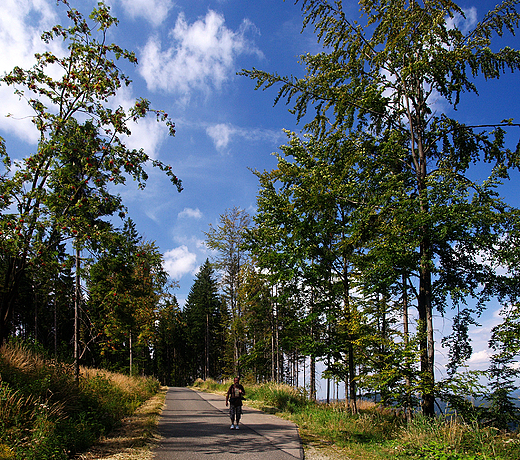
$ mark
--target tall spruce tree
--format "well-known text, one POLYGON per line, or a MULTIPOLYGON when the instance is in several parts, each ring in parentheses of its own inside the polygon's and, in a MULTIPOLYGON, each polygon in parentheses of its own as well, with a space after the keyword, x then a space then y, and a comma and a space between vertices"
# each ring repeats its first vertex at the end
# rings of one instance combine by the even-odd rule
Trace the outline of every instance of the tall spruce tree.
POLYGON ((183 312, 186 330, 185 355, 191 383, 198 378, 206 379, 210 378, 217 379, 221 377, 223 368, 225 343, 225 331, 224 322, 225 318, 222 314, 222 302, 218 292, 218 287, 212 266, 207 259, 197 274, 193 285, 189 292, 183 312))

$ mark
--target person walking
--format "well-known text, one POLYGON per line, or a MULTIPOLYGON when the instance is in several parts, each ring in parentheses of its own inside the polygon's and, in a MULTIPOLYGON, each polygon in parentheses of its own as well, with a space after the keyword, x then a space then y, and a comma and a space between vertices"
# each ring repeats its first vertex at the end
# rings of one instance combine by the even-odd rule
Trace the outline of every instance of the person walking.
POLYGON ((229 402, 229 413, 231 421, 231 425, 230 429, 239 429, 239 423, 242 413, 242 403, 243 395, 245 395, 245 391, 244 387, 240 383, 240 379, 238 376, 234 378, 234 382, 229 388, 226 395, 226 405, 227 407, 229 402))

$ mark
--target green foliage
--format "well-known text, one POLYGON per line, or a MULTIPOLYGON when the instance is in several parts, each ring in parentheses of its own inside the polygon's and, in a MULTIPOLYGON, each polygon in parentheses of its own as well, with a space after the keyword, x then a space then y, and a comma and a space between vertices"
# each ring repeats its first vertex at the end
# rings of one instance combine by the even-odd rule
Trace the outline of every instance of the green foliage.
POLYGON ((184 331, 184 326, 182 313, 174 296, 168 304, 163 306, 157 315, 156 331, 154 343, 154 348, 156 357, 158 377, 161 383, 165 385, 186 386, 188 379, 187 370, 182 359, 179 359, 180 354, 185 350, 184 331))
POLYGON ((0 350, 0 452, 6 452, 4 458, 16 460, 66 460, 72 455, 86 449, 102 435, 108 433, 124 417, 133 413, 138 406, 157 392, 159 386, 156 380, 144 378, 131 378, 84 369, 79 385, 75 382, 73 370, 70 366, 47 360, 40 355, 23 346, 4 345, 0 350))
POLYGON ((229 319, 229 326, 228 345, 223 353, 227 375, 236 375, 240 374, 239 359, 246 354, 245 331, 243 319, 243 308, 238 297, 239 289, 243 274, 243 269, 250 261, 249 255, 245 248, 245 234, 251 223, 251 219, 248 213, 238 207, 226 210, 219 218, 219 223, 215 228, 212 224, 206 233, 206 245, 216 252, 212 264, 217 273, 219 286, 222 290, 226 313, 221 317, 229 319))
POLYGON ((144 188, 148 177, 147 168, 151 165, 161 169, 180 192, 181 183, 168 165, 153 159, 143 150, 132 150, 126 147, 124 137, 130 135, 130 125, 151 114, 174 135, 174 125, 166 113, 151 108, 149 101, 140 98, 129 108, 109 108, 111 98, 131 82, 116 64, 121 60, 137 65, 135 54, 107 41, 110 28, 117 24, 117 19, 111 16, 109 7, 101 2, 87 19, 64 0, 60 1, 68 11, 69 27, 57 25, 42 35, 42 41, 63 40, 66 51, 62 57, 48 51, 35 55, 36 64, 28 71, 17 67, 0 78, 0 83, 10 86, 33 110, 32 120, 40 135, 38 145, 34 153, 19 161, 13 161, 0 142, 3 170, 0 170, 0 251, 0 272, 5 273, 0 284, 0 343, 8 337, 17 309, 24 306, 18 300, 23 279, 50 279, 57 278, 66 266, 59 254, 63 253, 66 241, 74 239, 76 247, 88 246, 98 250, 110 236, 112 227, 105 219, 118 213, 124 217, 126 210, 120 196, 114 193, 113 183, 123 185, 130 176, 140 188, 144 188))
POLYGON ((224 372, 225 356, 228 349, 226 326, 228 322, 226 306, 218 292, 218 288, 213 267, 207 259, 199 271, 187 297, 185 306, 181 312, 175 299, 158 312, 154 338, 155 355, 157 359, 160 379, 164 384, 182 386, 193 383, 198 379, 204 379, 208 381, 212 378, 221 378, 224 372))
POLYGON ((260 401, 268 406, 276 408, 276 411, 293 413, 310 403, 309 402, 306 393, 300 389, 297 390, 287 385, 271 383, 267 383, 259 386, 253 386, 247 390, 247 397, 253 400, 260 401))
MULTIPOLYGON (((148 356, 155 332, 156 313, 168 296, 167 275, 162 266, 162 257, 155 244, 144 241, 138 233, 132 220, 128 219, 119 233, 114 235, 109 247, 90 266, 86 277, 89 291, 88 308, 89 321, 94 342, 85 359, 91 359, 94 363, 100 356, 106 367, 112 369, 122 370, 127 369, 128 356, 148 356)), ((139 363, 132 370, 139 369, 143 370, 147 363, 139 363)))
POLYGON ((502 430, 517 427, 520 422, 520 411, 512 394, 518 387, 517 382, 520 372, 515 364, 520 353, 520 342, 518 338, 519 322, 519 304, 516 302, 501 311, 504 321, 493 328, 490 342, 490 346, 494 352, 491 358, 491 362, 487 374, 490 384, 490 394, 485 396, 490 406, 486 409, 487 423, 502 430))
MULTIPOLYGON (((253 375, 256 382, 267 381, 271 379, 273 354, 272 350, 274 315, 271 294, 264 278, 258 272, 258 267, 253 264, 242 270, 243 276, 239 287, 238 298, 240 303, 243 307, 243 329, 247 342, 246 347, 247 353, 240 358, 240 365, 243 375, 253 375)), ((283 314, 284 324, 283 335, 290 334, 288 325, 290 319, 288 314, 283 314)))
MULTIPOLYGON (((292 133, 274 171, 258 174, 261 184, 252 251, 274 284, 292 277, 296 286, 312 291, 312 301, 302 309, 302 316, 314 314, 323 318, 327 360, 343 354, 346 362, 335 367, 348 369, 351 400, 355 401, 356 365, 362 360, 363 368, 384 400, 391 402, 394 390, 404 383, 407 393, 420 394, 423 413, 434 416, 435 382, 434 310, 444 315, 450 307, 456 309, 453 332, 443 342, 450 347, 448 371, 451 376, 472 355, 468 332, 492 296, 505 304, 514 303, 520 294, 515 258, 518 235, 518 211, 504 203, 497 190, 512 170, 520 170, 519 149, 512 150, 506 142, 506 132, 519 125, 511 120, 490 120, 485 126, 469 126, 451 117, 465 92, 477 94, 477 77, 494 80, 507 71, 520 71, 520 51, 506 47, 493 52, 495 37, 515 33, 520 23, 519 0, 506 0, 487 14, 472 30, 466 31, 453 18, 464 17, 464 10, 452 1, 359 1, 360 20, 351 20, 343 1, 301 0, 305 27, 313 27, 323 52, 299 56, 305 68, 304 77, 284 76, 255 69, 241 72, 257 82, 257 88, 279 87, 274 103, 285 100, 298 121, 305 121, 303 137, 292 133), (417 311, 416 335, 406 332, 400 336, 393 326, 403 313, 403 304, 417 311), (473 181, 472 167, 479 162, 485 164, 491 172, 481 183, 473 181), (446 104, 446 113, 431 108, 439 96, 446 104), (367 360, 359 343, 373 343, 367 360), (388 299, 384 308, 374 308, 374 298, 388 299), (496 266, 507 265, 509 276, 502 276, 496 266), (352 297, 353 286, 362 299, 354 304, 352 297), (409 343, 417 344, 418 354, 410 353, 409 343), (475 308, 466 307, 467 299, 475 299, 475 308), (403 366, 397 369, 391 353, 403 366)), ((307 337, 307 344, 319 338, 307 337)))

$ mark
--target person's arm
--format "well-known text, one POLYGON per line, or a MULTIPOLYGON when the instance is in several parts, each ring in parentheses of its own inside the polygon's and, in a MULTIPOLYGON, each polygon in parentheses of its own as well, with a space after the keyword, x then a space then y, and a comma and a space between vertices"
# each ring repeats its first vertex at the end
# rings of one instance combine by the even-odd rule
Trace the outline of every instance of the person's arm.
POLYGON ((226 394, 226 406, 228 406, 228 403, 230 391, 231 388, 229 388, 226 394))

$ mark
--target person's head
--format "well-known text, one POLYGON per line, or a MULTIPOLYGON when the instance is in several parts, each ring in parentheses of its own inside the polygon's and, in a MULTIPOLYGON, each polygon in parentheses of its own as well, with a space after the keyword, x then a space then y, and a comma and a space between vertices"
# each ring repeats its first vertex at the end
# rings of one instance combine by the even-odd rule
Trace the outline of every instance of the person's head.
POLYGON ((234 385, 239 384, 240 378, 241 377, 236 376, 234 379, 234 384, 236 384, 234 385))

